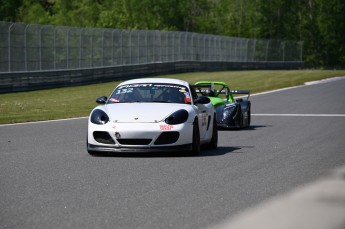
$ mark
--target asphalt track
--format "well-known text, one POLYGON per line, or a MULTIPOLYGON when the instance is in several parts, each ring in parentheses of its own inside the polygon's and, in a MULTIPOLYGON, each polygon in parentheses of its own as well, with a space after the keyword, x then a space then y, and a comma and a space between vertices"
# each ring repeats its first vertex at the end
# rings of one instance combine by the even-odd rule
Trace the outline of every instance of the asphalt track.
POLYGON ((85 141, 87 125, 86 119, 79 119, 0 126, 0 228, 203 228, 211 226, 225 219, 274 196, 280 195, 319 178, 334 168, 345 165, 345 95, 345 79, 295 88, 251 97, 252 105, 252 127, 239 131, 219 131, 219 148, 215 150, 203 150, 201 155, 197 157, 177 153, 166 155, 155 154, 133 155, 118 155, 114 157, 93 157, 88 155, 85 149, 85 141))

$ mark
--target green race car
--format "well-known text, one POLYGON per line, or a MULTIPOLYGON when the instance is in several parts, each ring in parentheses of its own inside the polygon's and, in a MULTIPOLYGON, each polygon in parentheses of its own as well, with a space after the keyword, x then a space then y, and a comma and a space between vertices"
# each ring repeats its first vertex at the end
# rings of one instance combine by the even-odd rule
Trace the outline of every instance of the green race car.
POLYGON ((248 90, 230 90, 227 84, 223 82, 207 81, 199 81, 193 85, 198 95, 208 96, 210 98, 211 102, 216 109, 217 115, 217 121, 218 127, 222 128, 231 129, 238 129, 250 126, 251 116, 251 102, 249 101, 250 91, 248 90), (247 95, 245 100, 243 97, 238 98, 234 98, 233 94, 238 94, 247 95))

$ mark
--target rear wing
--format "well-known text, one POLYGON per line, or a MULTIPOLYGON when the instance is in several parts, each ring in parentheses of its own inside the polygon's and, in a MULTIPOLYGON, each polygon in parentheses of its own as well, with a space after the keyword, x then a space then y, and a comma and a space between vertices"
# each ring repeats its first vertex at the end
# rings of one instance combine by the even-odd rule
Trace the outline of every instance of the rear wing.
POLYGON ((250 90, 230 90, 230 92, 234 95, 248 95, 246 96, 240 96, 239 98, 247 97, 247 100, 249 100, 250 94, 250 90))
POLYGON ((220 94, 226 94, 226 96, 228 96, 227 94, 229 93, 233 95, 248 95, 246 96, 239 96, 239 98, 248 97, 245 99, 249 100, 250 94, 250 90, 228 90, 228 87, 224 87, 220 90, 218 90, 214 89, 214 84, 201 84, 199 85, 192 85, 193 88, 195 88, 196 92, 201 94, 204 95, 207 90, 207 89, 204 88, 211 88, 212 92, 213 90, 216 96, 217 96, 220 94))

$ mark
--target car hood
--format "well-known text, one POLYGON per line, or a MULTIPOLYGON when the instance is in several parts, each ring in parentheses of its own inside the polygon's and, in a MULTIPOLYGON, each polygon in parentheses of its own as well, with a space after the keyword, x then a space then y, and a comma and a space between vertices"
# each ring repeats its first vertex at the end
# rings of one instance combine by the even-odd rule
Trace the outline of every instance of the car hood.
POLYGON ((109 104, 104 106, 104 110, 108 115, 111 121, 116 122, 136 122, 140 123, 145 122, 158 122, 164 120, 167 116, 176 111, 184 108, 189 105, 182 104, 164 103, 117 103, 113 104, 109 104))

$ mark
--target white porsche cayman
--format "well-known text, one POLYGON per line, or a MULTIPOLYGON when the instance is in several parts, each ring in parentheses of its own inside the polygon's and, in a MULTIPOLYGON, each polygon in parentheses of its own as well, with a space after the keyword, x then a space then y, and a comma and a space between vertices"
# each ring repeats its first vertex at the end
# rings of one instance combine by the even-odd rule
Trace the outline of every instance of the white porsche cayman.
POLYGON ((155 78, 144 78, 142 79, 128 80, 118 85, 109 98, 102 96, 95 101, 101 105, 93 109, 90 115, 88 124, 87 145, 87 149, 90 154, 96 154, 100 152, 127 152, 174 151, 185 150, 190 151, 196 154, 200 153, 200 145, 205 144, 211 148, 217 148, 218 140, 216 117, 216 112, 208 97, 198 96, 193 88, 187 82, 175 79, 155 78))

